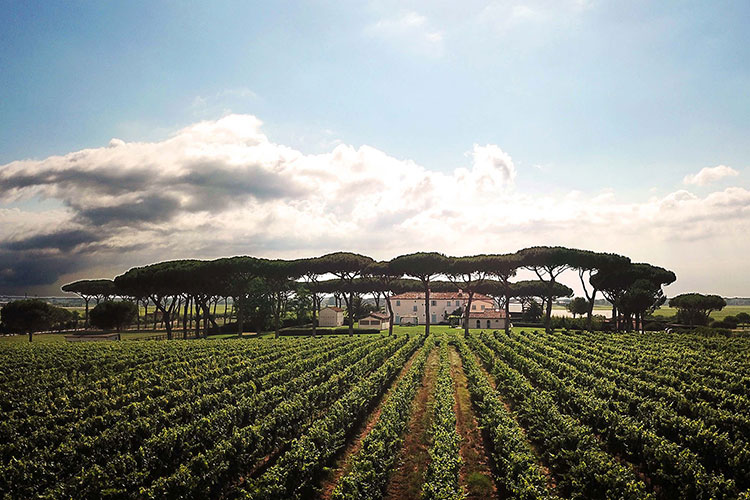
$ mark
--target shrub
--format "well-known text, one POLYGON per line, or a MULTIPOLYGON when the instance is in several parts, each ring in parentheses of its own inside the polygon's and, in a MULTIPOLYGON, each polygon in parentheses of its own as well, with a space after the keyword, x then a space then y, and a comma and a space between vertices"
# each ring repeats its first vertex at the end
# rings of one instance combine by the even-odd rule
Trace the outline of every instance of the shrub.
POLYGON ((9 302, 3 306, 0 312, 5 331, 12 333, 29 333, 48 330, 62 330, 74 320, 73 314, 67 310, 37 299, 26 299, 9 302))
POLYGON ((138 312, 138 308, 133 302, 125 301, 105 301, 96 305, 90 313, 90 321, 93 326, 103 329, 115 329, 119 332, 122 328, 131 324, 135 319, 138 312))

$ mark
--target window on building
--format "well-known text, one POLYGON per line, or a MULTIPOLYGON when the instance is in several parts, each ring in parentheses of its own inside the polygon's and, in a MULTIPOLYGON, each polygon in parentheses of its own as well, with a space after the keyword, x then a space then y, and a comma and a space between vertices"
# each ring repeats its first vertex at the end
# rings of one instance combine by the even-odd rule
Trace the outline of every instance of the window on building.
POLYGON ((485 310, 485 305, 481 305, 481 310, 485 310))
POLYGON ((457 307, 461 305, 459 300, 456 300, 455 302, 455 306, 457 306, 457 307))
POLYGON ((488 318, 487 323, 487 327, 488 329, 491 328, 491 322, 488 318))
POLYGON ((451 306, 451 301, 447 301, 447 306, 451 306))
POLYGON ((413 311, 416 312, 417 312, 417 307, 415 304, 413 307, 413 311))
POLYGON ((431 300, 431 305, 434 306, 438 305, 437 304, 435 300, 433 300, 432 302, 431 300))
POLYGON ((432 314, 431 317, 431 323, 436 323, 437 321, 437 319, 436 314, 432 314))
POLYGON ((396 306, 400 306, 401 305, 400 300, 396 300, 396 306))
POLYGON ((476 304, 472 305, 472 310, 476 310, 476 305, 474 305, 476 304))
POLYGON ((476 320, 476 328, 481 328, 481 325, 480 320, 476 320))

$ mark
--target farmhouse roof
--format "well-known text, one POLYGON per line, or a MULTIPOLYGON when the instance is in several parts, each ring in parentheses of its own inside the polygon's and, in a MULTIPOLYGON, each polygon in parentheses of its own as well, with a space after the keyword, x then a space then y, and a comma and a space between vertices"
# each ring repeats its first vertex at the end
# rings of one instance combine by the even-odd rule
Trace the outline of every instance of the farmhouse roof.
POLYGON ((482 311, 470 311, 469 315, 469 319, 502 319, 506 318, 504 310, 493 310, 490 309, 482 311))
POLYGON ((390 319, 390 316, 384 313, 376 312, 372 312, 374 313, 370 313, 367 317, 371 317, 382 320, 386 320, 390 319))
POLYGON ((330 309, 337 312, 344 312, 344 309, 339 307, 329 306, 326 307, 322 309, 330 309))
MULTIPOLYGON (((468 293, 460 292, 431 292, 430 295, 431 300, 450 300, 459 299, 468 300, 468 293)), ((390 299, 418 299, 425 300, 425 292, 405 292, 405 293, 394 295, 390 299)), ((492 301, 492 298, 486 295, 478 293, 474 293, 473 300, 475 301, 479 300, 492 301)))

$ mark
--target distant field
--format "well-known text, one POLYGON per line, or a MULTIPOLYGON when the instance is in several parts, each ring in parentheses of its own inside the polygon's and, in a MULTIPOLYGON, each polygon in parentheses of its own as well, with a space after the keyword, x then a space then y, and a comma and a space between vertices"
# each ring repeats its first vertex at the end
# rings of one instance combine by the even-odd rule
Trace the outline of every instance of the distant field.
MULTIPOLYGON (((750 313, 750 306, 734 306, 730 305, 725 307, 720 311, 715 311, 711 313, 710 317, 716 320, 720 320, 728 316, 733 316, 742 312, 750 313)), ((666 307, 662 307, 653 314, 656 316, 672 316, 676 314, 677 310, 676 308, 666 307)))

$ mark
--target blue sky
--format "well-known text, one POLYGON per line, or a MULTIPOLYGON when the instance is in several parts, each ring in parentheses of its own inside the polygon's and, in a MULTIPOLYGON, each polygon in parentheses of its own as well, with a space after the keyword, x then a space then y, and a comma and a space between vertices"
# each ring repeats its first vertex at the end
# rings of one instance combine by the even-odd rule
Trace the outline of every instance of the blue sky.
MULTIPOLYGON (((480 184, 482 155, 495 154, 498 192, 472 215, 513 213, 502 204, 524 207, 527 226, 477 226, 482 241, 452 248, 449 237, 435 245, 448 253, 518 249, 524 244, 562 243, 618 251, 677 270, 685 287, 707 288, 728 294, 750 294, 726 266, 727 277, 713 281, 706 267, 676 258, 675 237, 655 236, 636 246, 626 239, 559 236, 543 229, 562 222, 549 215, 562 205, 577 203, 563 223, 570 224, 590 207, 602 215, 614 205, 619 211, 601 224, 626 235, 635 228, 611 226, 627 213, 640 212, 643 224, 667 221, 659 234, 690 227, 690 244, 700 253, 715 249, 716 228, 709 216, 727 218, 727 213, 710 211, 734 201, 720 259, 731 260, 738 248, 745 250, 743 230, 749 219, 745 199, 750 158, 750 42, 747 28, 750 6, 747 2, 608 2, 560 1, 374 2, 3 2, 0 6, 0 168, 8 179, 25 170, 50 168, 48 157, 107 147, 113 137, 128 143, 161 144, 202 121, 213 123, 229 115, 251 115, 264 122, 259 128, 242 121, 242 139, 251 128, 269 143, 330 164, 344 178, 354 166, 330 160, 336 147, 369 147, 395 161, 417 165, 432 176, 455 176, 456 169, 472 170, 480 184), (730 169, 703 182, 685 183, 685 177, 720 165, 730 169), (674 200, 691 205, 679 209, 685 219, 660 211, 674 200), (17 160, 38 160, 18 167, 17 160)), ((6 214, 4 239, 14 244, 64 227, 71 231, 91 229, 92 200, 83 208, 73 199, 83 186, 30 185, 22 189, 10 182, 0 186, 0 209, 42 214, 47 226, 21 222, 23 213, 6 214)), ((143 250, 106 257, 104 249, 85 251, 78 247, 36 249, 80 262, 41 288, 51 289, 76 273, 114 273, 166 252, 143 234, 143 250)), ((247 240, 268 242, 256 247, 241 239, 227 242, 225 249, 200 250, 206 255, 233 253, 306 253, 327 248, 259 231, 246 233, 247 240)), ((388 208, 373 222, 341 218, 339 226, 350 224, 370 232, 406 232, 418 218, 406 216, 435 205, 388 208)), ((384 256, 412 247, 373 242, 356 250, 384 256)), ((335 218, 334 204, 288 217, 335 218)), ((294 204, 281 200, 271 211, 280 224, 294 225, 280 214, 294 204)), ((91 157, 87 168, 116 168, 91 157)), ((119 249, 114 227, 105 247, 119 249)), ((183 256, 185 246, 167 249, 168 257, 183 256)), ((179 228, 178 213, 161 227, 179 228)), ((378 154, 365 154, 378 172, 378 154)), ((356 240, 341 239, 337 243, 356 248, 356 240)), ((216 145, 216 138, 200 136, 203 143, 216 145)), ((427 223, 444 220, 437 211, 427 223)), ((7 281, 5 289, 17 289, 18 283, 7 281)), ((264 199, 253 192, 249 204, 264 199)), ((90 196, 112 195, 105 189, 90 196)))

